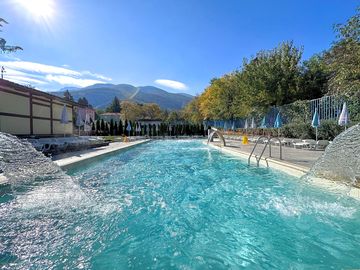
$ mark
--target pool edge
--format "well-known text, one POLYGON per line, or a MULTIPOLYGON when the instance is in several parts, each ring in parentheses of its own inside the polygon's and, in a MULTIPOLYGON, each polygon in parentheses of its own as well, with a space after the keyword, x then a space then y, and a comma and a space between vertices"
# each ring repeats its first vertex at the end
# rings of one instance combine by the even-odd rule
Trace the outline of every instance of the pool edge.
POLYGON ((75 152, 72 156, 56 160, 53 160, 53 162, 63 169, 67 169, 69 167, 80 164, 81 163, 87 161, 89 161, 98 157, 116 153, 117 152, 122 150, 126 150, 144 143, 151 141, 150 139, 145 139, 147 140, 141 140, 118 145, 110 148, 109 147, 105 147, 95 152, 91 152, 91 150, 86 151, 81 153, 82 154, 78 155, 77 156, 75 152))
MULTIPOLYGON (((360 200, 360 188, 351 187, 341 183, 332 181, 324 178, 315 177, 317 178, 311 178, 311 184, 318 187, 323 188, 329 191, 336 192, 343 192, 348 196, 357 200, 360 200)), ((267 163, 272 166, 267 166, 266 160, 262 158, 259 164, 263 167, 268 167, 285 173, 295 177, 299 179, 304 176, 310 171, 309 169, 290 164, 267 158, 267 163)), ((250 154, 244 152, 231 150, 231 149, 212 144, 207 144, 207 142, 203 140, 203 144, 207 145, 223 153, 229 154, 240 158, 247 161, 250 154)), ((255 160, 251 158, 250 163, 256 164, 255 160)))

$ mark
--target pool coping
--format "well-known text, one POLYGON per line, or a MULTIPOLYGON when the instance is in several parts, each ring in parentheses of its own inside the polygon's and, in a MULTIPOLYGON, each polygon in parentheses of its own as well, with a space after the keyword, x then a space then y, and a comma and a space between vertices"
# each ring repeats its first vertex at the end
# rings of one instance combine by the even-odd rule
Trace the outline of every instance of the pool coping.
POLYGON ((125 150, 150 141, 150 139, 144 139, 146 140, 141 140, 132 142, 122 143, 120 142, 116 143, 112 143, 108 146, 100 147, 94 152, 90 149, 88 150, 69 153, 71 155, 69 157, 61 158, 62 159, 53 160, 53 162, 63 169, 65 169, 73 165, 76 165, 80 163, 85 161, 89 161, 92 159, 110 154, 116 153, 116 152, 121 150, 125 150))
MULTIPOLYGON (((329 191, 334 192, 339 192, 357 200, 360 200, 360 188, 353 187, 323 178, 317 177, 312 177, 308 183, 318 187, 323 188, 329 191)), ((300 179, 308 173, 310 169, 303 167, 272 159, 273 158, 261 158, 259 165, 262 167, 268 167, 285 173, 300 179)), ((239 150, 235 151, 230 148, 224 147, 210 143, 208 145, 207 141, 203 141, 203 145, 204 144, 217 150, 223 153, 229 154, 240 158, 247 161, 250 153, 243 152, 239 150)), ((256 164, 256 160, 257 159, 253 158, 249 160, 252 164, 256 164)))

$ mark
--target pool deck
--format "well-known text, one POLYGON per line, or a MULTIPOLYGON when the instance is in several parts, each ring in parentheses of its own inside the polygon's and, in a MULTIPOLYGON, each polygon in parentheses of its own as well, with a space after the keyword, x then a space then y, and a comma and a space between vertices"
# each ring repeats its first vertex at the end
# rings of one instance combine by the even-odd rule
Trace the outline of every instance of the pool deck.
MULTIPOLYGON (((282 147, 283 151, 283 159, 279 160, 279 147, 272 145, 272 156, 270 159, 268 150, 265 151, 263 157, 260 162, 260 166, 264 166, 282 171, 299 179, 307 173, 319 157, 321 157, 324 151, 318 151, 302 149, 295 149, 291 147, 282 147)), ((226 140, 226 145, 224 148, 218 140, 208 145, 213 147, 221 151, 221 152, 236 156, 247 161, 250 154, 254 146, 253 142, 246 145, 244 145, 239 141, 226 140)), ((360 200, 360 189, 355 187, 348 186, 335 181, 331 181, 323 178, 311 178, 311 183, 316 186, 326 189, 333 192, 340 192, 358 200, 360 200)), ((259 144, 254 152, 255 155, 259 155, 264 147, 264 144, 259 144)), ((256 161, 255 157, 251 157, 251 165, 256 166, 256 161)), ((205 145, 206 141, 204 141, 205 145)))
POLYGON ((81 151, 73 152, 66 153, 54 156, 52 159, 56 164, 62 168, 64 168, 70 165, 77 163, 97 157, 112 153, 116 151, 122 150, 150 141, 147 139, 145 140, 141 140, 130 142, 117 142, 111 143, 107 146, 89 149, 81 151))
MULTIPOLYGON (((292 147, 282 147, 282 158, 280 161, 280 147, 273 145, 271 146, 272 156, 273 157, 269 157, 269 145, 266 149, 260 162, 261 165, 272 167, 276 167, 276 165, 283 166, 287 168, 291 169, 289 173, 297 176, 301 176, 305 174, 309 171, 311 167, 316 161, 325 151, 319 151, 303 149, 296 149, 292 147)), ((247 145, 243 145, 240 141, 226 140, 226 147, 222 146, 219 142, 214 142, 209 145, 211 145, 221 149, 224 152, 232 153, 247 159, 253 149, 254 145, 252 142, 247 145)), ((251 159, 251 162, 256 164, 255 155, 259 156, 265 145, 260 143, 255 150, 251 159)))

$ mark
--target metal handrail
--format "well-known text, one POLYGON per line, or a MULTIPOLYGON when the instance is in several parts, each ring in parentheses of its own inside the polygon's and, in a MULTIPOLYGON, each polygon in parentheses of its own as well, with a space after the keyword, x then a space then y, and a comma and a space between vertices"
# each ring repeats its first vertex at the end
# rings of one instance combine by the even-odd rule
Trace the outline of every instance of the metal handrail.
MULTIPOLYGON (((280 151, 280 160, 282 160, 282 147, 280 139, 277 137, 270 137, 262 136, 258 138, 250 155, 249 156, 248 161, 248 165, 250 165, 250 160, 260 140, 260 139, 264 138, 268 138, 268 139, 260 155, 258 157, 257 155, 255 156, 257 163, 257 167, 259 167, 259 164, 262 157, 268 145, 270 144, 269 149, 269 157, 272 157, 271 147, 271 143, 270 143, 272 139, 276 139, 279 141, 280 151)), ((268 166, 268 162, 267 159, 265 159, 267 163, 268 166)))
MULTIPOLYGON (((280 160, 282 160, 282 145, 281 140, 277 137, 272 137, 269 139, 269 143, 272 139, 275 139, 279 141, 280 153, 280 160)), ((270 142, 269 149, 269 156, 272 157, 271 147, 271 143, 270 142)))
MULTIPOLYGON (((254 146, 252 151, 249 156, 248 161, 248 165, 250 165, 250 160, 258 144, 260 140, 260 139, 264 138, 268 138, 265 136, 260 136, 257 140, 254 146)), ((256 158, 257 160, 257 157, 256 158)))

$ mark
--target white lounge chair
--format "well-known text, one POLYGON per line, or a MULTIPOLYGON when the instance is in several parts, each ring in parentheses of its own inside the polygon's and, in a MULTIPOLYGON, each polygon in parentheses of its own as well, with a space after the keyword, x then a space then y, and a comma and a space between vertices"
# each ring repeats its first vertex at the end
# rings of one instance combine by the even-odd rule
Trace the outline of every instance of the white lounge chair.
POLYGON ((312 147, 316 150, 323 150, 331 143, 327 140, 321 140, 317 141, 315 145, 312 147))
POLYGON ((297 142, 293 143, 294 148, 302 149, 303 148, 311 149, 312 148, 316 145, 316 141, 312 139, 306 139, 304 140, 300 141, 302 142, 297 142))

